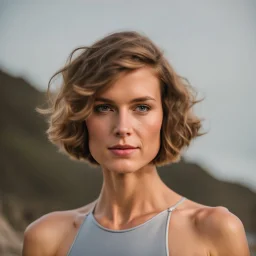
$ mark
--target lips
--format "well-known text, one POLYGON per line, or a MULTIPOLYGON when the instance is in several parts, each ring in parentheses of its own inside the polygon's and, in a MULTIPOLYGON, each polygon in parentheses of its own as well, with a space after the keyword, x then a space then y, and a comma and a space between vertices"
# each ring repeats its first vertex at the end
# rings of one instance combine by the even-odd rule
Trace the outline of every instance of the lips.
POLYGON ((129 149, 134 149, 138 148, 130 145, 123 145, 117 144, 119 145, 115 145, 109 148, 110 149, 122 149, 120 150, 124 149, 122 150, 129 149))
POLYGON ((139 147, 135 147, 130 145, 120 145, 120 144, 109 148, 110 151, 115 155, 121 157, 127 157, 133 154, 138 148, 139 147))

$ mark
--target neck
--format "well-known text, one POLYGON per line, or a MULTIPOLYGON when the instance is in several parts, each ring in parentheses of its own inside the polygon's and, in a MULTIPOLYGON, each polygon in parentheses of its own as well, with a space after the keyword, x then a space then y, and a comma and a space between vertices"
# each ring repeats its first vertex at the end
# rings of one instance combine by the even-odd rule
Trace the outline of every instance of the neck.
POLYGON ((126 223, 139 216, 150 213, 160 211, 166 209, 176 202, 180 196, 166 186, 161 179, 158 174, 156 167, 152 165, 150 165, 143 168, 143 170, 139 170, 133 173, 117 173, 104 169, 102 170, 104 179, 102 189, 97 202, 97 206, 95 209, 95 214, 100 218, 105 218, 114 223, 120 224, 121 223, 126 223))

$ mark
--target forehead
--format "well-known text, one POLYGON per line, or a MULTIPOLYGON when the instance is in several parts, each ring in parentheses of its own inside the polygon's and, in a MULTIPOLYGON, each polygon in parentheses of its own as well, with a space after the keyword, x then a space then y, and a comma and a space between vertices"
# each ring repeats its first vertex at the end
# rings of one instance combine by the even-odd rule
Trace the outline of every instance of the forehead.
POLYGON ((160 82, 155 72, 152 68, 146 67, 142 68, 126 73, 122 74, 114 83, 105 90, 96 95, 101 96, 108 98, 119 100, 129 99, 135 97, 146 96, 151 96, 156 98, 160 98, 160 82))

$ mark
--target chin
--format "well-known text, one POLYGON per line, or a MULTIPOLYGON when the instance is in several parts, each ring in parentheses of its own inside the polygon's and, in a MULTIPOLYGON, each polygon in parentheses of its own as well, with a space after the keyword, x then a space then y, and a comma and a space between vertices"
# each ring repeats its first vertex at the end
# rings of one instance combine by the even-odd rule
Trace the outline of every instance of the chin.
POLYGON ((145 166, 140 163, 133 163, 135 162, 128 159, 120 159, 116 161, 113 161, 112 159, 111 163, 103 165, 102 166, 103 168, 108 170, 112 172, 118 173, 122 174, 121 173, 125 174, 126 173, 133 173, 137 171, 143 167, 145 166))

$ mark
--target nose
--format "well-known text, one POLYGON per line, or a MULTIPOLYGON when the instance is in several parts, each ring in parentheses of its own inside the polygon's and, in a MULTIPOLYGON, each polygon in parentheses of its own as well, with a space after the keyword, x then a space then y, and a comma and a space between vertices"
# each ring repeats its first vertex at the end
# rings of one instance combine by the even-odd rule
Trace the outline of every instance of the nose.
POLYGON ((128 112, 124 110, 125 111, 119 111, 118 116, 117 114, 115 125, 114 132, 115 136, 121 137, 125 137, 131 135, 132 131, 131 121, 131 117, 130 117, 128 112))

